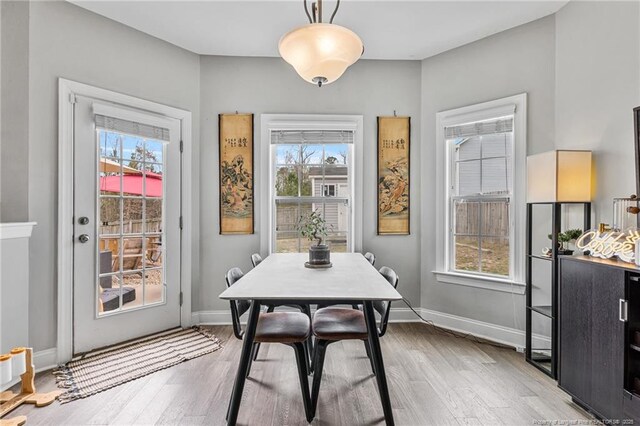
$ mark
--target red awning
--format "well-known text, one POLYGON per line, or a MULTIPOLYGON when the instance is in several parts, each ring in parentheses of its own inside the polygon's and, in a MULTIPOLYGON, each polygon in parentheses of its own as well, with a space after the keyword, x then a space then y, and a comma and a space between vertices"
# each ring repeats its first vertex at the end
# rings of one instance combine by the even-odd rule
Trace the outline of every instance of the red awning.
MULTIPOLYGON (((123 194, 128 195, 134 195, 143 196, 143 174, 126 174, 122 176, 123 194)), ((162 197, 162 175, 160 174, 149 172, 145 172, 146 178, 146 197, 162 197)), ((113 176, 100 177, 100 190, 104 192, 120 193, 121 175, 113 175, 113 176)))

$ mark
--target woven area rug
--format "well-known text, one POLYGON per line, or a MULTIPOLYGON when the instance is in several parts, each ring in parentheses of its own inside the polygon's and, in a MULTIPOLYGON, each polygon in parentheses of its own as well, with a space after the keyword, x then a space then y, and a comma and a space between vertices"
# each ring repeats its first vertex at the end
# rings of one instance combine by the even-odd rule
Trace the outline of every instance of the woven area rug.
POLYGON ((215 351, 221 348, 220 340, 203 328, 196 327, 188 329, 174 329, 158 334, 104 349, 90 352, 73 359, 65 365, 54 370, 58 387, 65 389, 64 393, 59 396, 59 402, 64 403, 90 396, 121 384, 215 351))

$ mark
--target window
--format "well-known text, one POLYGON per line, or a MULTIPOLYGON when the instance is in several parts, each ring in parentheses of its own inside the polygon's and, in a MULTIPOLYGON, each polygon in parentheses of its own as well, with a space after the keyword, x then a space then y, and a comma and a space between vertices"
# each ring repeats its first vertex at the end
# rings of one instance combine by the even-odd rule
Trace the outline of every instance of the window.
POLYGON ((451 250, 448 267, 450 271, 460 271, 506 277, 510 276, 510 221, 512 186, 513 117, 507 117, 445 128, 446 141, 450 154, 449 172, 451 185, 448 204, 450 219, 449 241, 451 250))
POLYGON ((336 196, 336 185, 334 184, 327 184, 323 185, 323 195, 326 197, 332 197, 336 196))
POLYGON ((439 281, 512 292, 522 292, 524 277, 524 259, 526 152, 526 94, 443 112, 437 114, 437 153, 442 165, 437 175, 437 188, 439 203, 437 221, 441 234, 437 236, 437 265, 436 276, 439 281), (513 284, 519 285, 515 290, 513 284))
POLYGON ((346 252, 352 250, 352 225, 351 216, 353 176, 352 171, 353 141, 354 131, 320 130, 272 130, 271 135, 272 180, 273 184, 271 189, 273 210, 272 221, 272 252, 306 252, 311 242, 300 236, 297 227, 300 217, 315 211, 319 212, 326 221, 330 233, 326 238, 333 252, 346 252), (338 187, 346 190, 338 191, 338 187))

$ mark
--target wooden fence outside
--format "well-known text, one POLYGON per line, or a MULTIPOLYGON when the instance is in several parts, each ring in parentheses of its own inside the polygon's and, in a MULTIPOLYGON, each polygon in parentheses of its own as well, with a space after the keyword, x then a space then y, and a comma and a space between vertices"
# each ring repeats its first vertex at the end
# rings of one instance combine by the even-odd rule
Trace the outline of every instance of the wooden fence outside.
MULTIPOLYGON (((123 234, 143 234, 143 220, 131 220, 129 221, 125 221, 123 225, 123 234)), ((104 224, 100 226, 100 235, 116 235, 120 233, 120 222, 108 222, 106 225, 104 224)), ((160 233, 162 230, 162 220, 147 220, 145 232, 148 233, 160 233)))
POLYGON ((509 205, 505 202, 464 202, 456 205, 454 214, 455 228, 456 234, 461 234, 490 236, 505 237, 509 235, 509 205))

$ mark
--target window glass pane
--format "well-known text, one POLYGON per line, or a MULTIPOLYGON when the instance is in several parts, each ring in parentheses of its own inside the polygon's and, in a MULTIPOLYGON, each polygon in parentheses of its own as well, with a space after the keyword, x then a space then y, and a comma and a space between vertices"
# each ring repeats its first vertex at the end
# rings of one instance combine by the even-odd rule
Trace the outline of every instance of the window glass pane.
POLYGON ((300 216, 298 203, 277 200, 275 212, 275 251, 279 253, 284 252, 298 252, 300 241, 296 227, 300 216))
POLYGON ((162 233, 162 199, 145 199, 145 221, 144 233, 162 233))
POLYGON ((136 237, 123 238, 122 259, 122 265, 123 271, 134 270, 141 270, 143 267, 143 239, 136 237))
POLYGON ((457 234, 472 235, 478 235, 479 231, 479 214, 480 208, 478 202, 470 202, 455 200, 453 207, 453 220, 455 232, 457 234))
POLYGON ((319 165, 323 164, 323 145, 301 145, 301 160, 302 164, 308 164, 319 165))
POLYGON ((98 132, 99 152, 100 157, 104 157, 112 159, 120 159, 121 138, 117 133, 105 131, 101 128, 98 132))
POLYGON ((152 269, 150 270, 145 270, 144 287, 144 303, 147 304, 159 303, 164 301, 164 295, 165 287, 162 281, 162 269, 152 269))
POLYGON ((507 163, 507 159, 503 157, 504 158, 497 158, 482 160, 482 194, 508 194, 510 191, 510 184, 511 180, 510 171, 507 163))
POLYGON ((104 238, 102 236, 99 240, 99 256, 98 265, 99 269, 98 273, 101 275, 119 271, 120 266, 119 262, 120 248, 120 237, 104 238))
POLYGON ((142 233, 142 222, 144 203, 144 199, 140 198, 125 198, 122 200, 123 204, 123 233, 127 234, 142 233))
POLYGON ((504 237, 509 237, 509 205, 508 201, 491 201, 491 202, 482 202, 482 209, 481 232, 483 236, 504 237))
POLYGON ((161 141, 147 140, 145 142, 146 160, 147 162, 163 164, 163 149, 164 145, 161 141))
POLYGON ((455 262, 454 266, 455 270, 474 272, 480 272, 479 261, 479 238, 471 236, 460 236, 458 237, 454 237, 454 256, 455 262))
POLYGON ((472 160, 474 161, 461 162, 457 163, 457 195, 461 196, 479 194, 481 189, 480 174, 480 160, 472 160))
POLYGON ((334 184, 325 184, 324 187, 323 192, 323 196, 328 197, 335 197, 336 195, 336 185, 334 184))
POLYGON ((99 303, 98 312, 101 313, 109 313, 120 310, 120 290, 121 276, 117 274, 107 276, 99 277, 98 286, 99 303))
POLYGON ((348 165, 349 144, 325 144, 325 163, 330 165, 335 164, 348 165))
POLYGON ((298 166, 278 166, 276 171, 275 182, 275 196, 298 196, 298 166))
MULTIPOLYGON (((146 197, 152 197, 157 198, 163 196, 163 166, 151 163, 144 163, 147 171, 144 175, 144 193, 146 197)), ((127 178, 131 179, 131 175, 127 178)))
POLYGON ((481 268, 483 273, 500 275, 505 276, 509 276, 509 260, 510 256, 509 245, 509 238, 501 238, 483 237, 481 243, 482 248, 481 253, 482 260, 481 263, 481 268))
POLYGON ((502 133, 500 134, 482 135, 482 158, 501 157, 509 156, 511 153, 511 133, 502 133))
POLYGON ((479 159, 481 151, 481 136, 475 136, 473 137, 461 138, 452 140, 456 148, 457 158, 458 161, 462 161, 474 159, 479 159))
POLYGON ((300 195, 303 196, 321 196, 322 170, 322 166, 311 166, 305 165, 300 167, 301 172, 300 195), (314 187, 314 183, 318 185, 314 187))
MULTIPOLYGON (((346 252, 348 244, 347 242, 350 219, 349 214, 349 205, 345 202, 325 202, 322 210, 328 229, 328 234, 325 240, 330 246, 332 252, 346 252)), ((317 204, 313 207, 320 208, 317 204)))
POLYGON ((275 149, 276 153, 276 163, 280 165, 285 164, 295 164, 299 163, 300 149, 300 145, 276 145, 275 149))
POLYGON ((143 302, 143 273, 129 273, 127 274, 123 274, 122 284, 122 310, 125 310, 142 306, 143 302))

